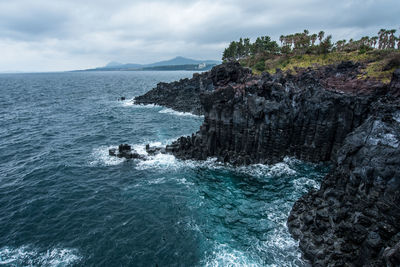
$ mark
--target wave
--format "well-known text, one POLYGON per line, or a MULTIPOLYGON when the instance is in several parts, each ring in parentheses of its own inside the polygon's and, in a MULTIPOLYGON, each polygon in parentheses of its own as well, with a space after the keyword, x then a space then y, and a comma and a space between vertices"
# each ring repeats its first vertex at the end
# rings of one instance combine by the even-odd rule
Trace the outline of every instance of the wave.
MULTIPOLYGON (((205 168, 215 170, 228 170, 240 174, 254 176, 260 178, 265 178, 286 175, 295 175, 296 171, 291 167, 298 162, 298 160, 290 157, 285 157, 283 161, 272 165, 256 164, 245 166, 235 166, 228 164, 218 162, 216 158, 211 157, 204 161, 188 160, 181 160, 170 154, 158 154, 150 157, 145 150, 145 145, 141 144, 139 145, 134 145, 133 148, 139 153, 147 156, 147 160, 139 161, 136 168, 140 170, 153 169, 164 169, 177 170, 183 168, 205 168)), ((165 145, 169 142, 163 144, 160 142, 156 142, 149 145, 152 146, 158 146, 165 145)))
POLYGON ((154 104, 136 104, 134 98, 130 99, 120 101, 117 101, 124 107, 142 108, 161 108, 161 106, 154 104))
POLYGON ((143 108, 158 108, 162 109, 159 112, 159 113, 164 114, 168 114, 178 116, 183 116, 199 118, 204 118, 204 115, 196 115, 192 113, 186 112, 182 112, 176 111, 170 108, 166 108, 156 104, 136 104, 134 98, 130 99, 121 101, 117 101, 124 107, 143 108))
POLYGON ((176 111, 170 108, 165 108, 161 110, 160 109, 159 113, 168 114, 179 116, 186 116, 199 118, 203 118, 205 116, 201 115, 197 115, 187 112, 182 112, 176 111))
POLYGON ((93 149, 93 150, 90 156, 91 160, 89 161, 89 165, 94 166, 114 166, 119 164, 125 161, 126 159, 113 156, 109 156, 109 149, 114 148, 119 146, 101 146, 101 147, 93 149))
POLYGON ((242 251, 236 250, 225 244, 215 244, 213 251, 211 255, 206 256, 201 265, 208 266, 230 266, 234 267, 238 266, 252 266, 254 267, 259 266, 263 266, 263 262, 260 258, 254 259, 249 255, 242 251))
POLYGON ((8 247, 4 247, 0 249, 0 265, 13 266, 70 266, 75 264, 81 260, 81 257, 77 249, 57 248, 53 248, 45 251, 41 251, 38 249, 28 245, 29 246, 23 246, 16 248, 8 247))

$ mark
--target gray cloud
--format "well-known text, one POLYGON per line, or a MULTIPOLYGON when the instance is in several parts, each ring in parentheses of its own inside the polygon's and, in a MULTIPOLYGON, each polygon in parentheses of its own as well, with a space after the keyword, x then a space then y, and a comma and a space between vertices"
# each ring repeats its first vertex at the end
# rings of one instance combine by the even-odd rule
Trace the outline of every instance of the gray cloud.
POLYGON ((323 30, 334 35, 334 39, 351 38, 358 38, 365 35, 374 35, 381 28, 398 28, 400 24, 398 13, 400 6, 399 0, 339 0, 335 1, 309 0, 299 1, 295 0, 275 1, 255 0, 251 1, 233 0, 174 0, 170 1, 154 0, 149 1, 143 0, 136 1, 126 0, 111 1, 105 0, 80 1, 76 0, 15 0, 0 2, 0 50, 2 54, 0 65, 0 71, 12 69, 31 71, 44 71, 86 68, 103 65, 110 61, 146 63, 179 55, 197 58, 220 58, 223 48, 232 40, 237 40, 240 36, 253 38, 266 34, 277 40, 281 34, 287 34, 308 29, 312 32, 323 30))

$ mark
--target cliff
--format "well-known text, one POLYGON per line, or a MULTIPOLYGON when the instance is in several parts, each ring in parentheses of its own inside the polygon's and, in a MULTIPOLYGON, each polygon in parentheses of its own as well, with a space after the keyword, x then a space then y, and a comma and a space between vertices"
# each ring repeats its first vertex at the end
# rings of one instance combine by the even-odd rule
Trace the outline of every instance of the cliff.
MULTIPOLYGON (((226 79, 212 91, 205 91, 200 94, 200 101, 204 109, 205 119, 200 131, 189 137, 183 137, 166 148, 178 157, 184 159, 192 158, 202 160, 208 157, 218 157, 220 161, 236 164, 271 163, 280 161, 286 156, 294 156, 302 160, 314 162, 327 161, 333 159, 337 151, 341 146, 344 138, 364 121, 369 116, 371 104, 379 94, 383 93, 386 89, 385 85, 375 81, 361 81, 356 78, 359 66, 350 62, 346 62, 339 65, 323 68, 317 71, 313 70, 306 70, 296 75, 279 72, 272 76, 268 74, 261 76, 241 75, 239 82, 235 79, 226 79)), ((241 66, 230 63, 228 69, 241 66)))
POLYGON ((140 104, 155 104, 165 106, 181 112, 189 112, 197 115, 201 115, 205 112, 200 102, 200 94, 206 92, 210 92, 214 91, 216 87, 225 85, 231 82, 240 83, 244 77, 250 74, 250 70, 242 68, 235 64, 231 65, 219 65, 215 67, 210 71, 199 74, 195 73, 191 79, 183 79, 179 81, 170 83, 159 83, 156 88, 153 89, 141 96, 135 97, 135 103, 140 104))
POLYGON ((193 78, 165 86, 165 91, 158 87, 150 93, 147 99, 153 98, 163 104, 163 97, 171 97, 167 106, 191 109, 186 103, 191 92, 196 92, 191 101, 205 115, 204 122, 199 131, 191 136, 181 138, 166 147, 166 151, 175 155, 179 158, 204 160, 208 157, 216 157, 221 161, 233 164, 271 163, 280 161, 286 156, 293 156, 302 160, 314 162, 330 161, 334 167, 322 184, 320 190, 310 192, 296 202, 288 219, 288 227, 293 236, 300 241, 300 247, 304 256, 315 266, 380 266, 384 264, 398 267, 400 263, 400 143, 400 70, 394 71, 391 83, 387 85, 373 79, 359 80, 360 65, 350 62, 342 63, 314 69, 303 69, 294 74, 278 71, 273 75, 266 73, 260 76, 254 75, 236 63, 229 63, 218 66, 208 73, 204 73, 193 78), (181 99, 185 98, 182 103, 169 103, 181 99), (188 84, 192 85, 185 91, 188 84))
POLYGON ((385 98, 374 104, 375 111, 364 123, 347 136, 336 157, 334 170, 323 181, 320 190, 308 193, 296 202, 288 219, 288 226, 291 233, 295 238, 300 240, 299 244, 304 256, 312 262, 314 266, 353 266, 399 266, 400 262, 400 168, 400 103, 392 103, 385 98))

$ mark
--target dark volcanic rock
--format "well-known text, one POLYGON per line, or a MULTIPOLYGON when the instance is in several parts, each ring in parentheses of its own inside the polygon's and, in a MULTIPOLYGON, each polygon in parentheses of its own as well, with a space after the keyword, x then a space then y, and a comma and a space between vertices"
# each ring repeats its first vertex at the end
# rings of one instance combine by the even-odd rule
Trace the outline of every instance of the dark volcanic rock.
MULTIPOLYGON (((166 152, 183 159, 204 159, 215 156, 221 161, 234 164, 269 163, 278 162, 286 156, 293 156, 302 160, 314 162, 331 161, 334 167, 322 184, 320 190, 309 192, 295 203, 288 219, 288 226, 291 233, 299 242, 300 249, 313 266, 399 266, 400 258, 400 94, 400 69, 395 72, 389 86, 372 79, 358 80, 361 66, 350 62, 344 62, 335 66, 328 66, 317 69, 298 70, 296 75, 279 71, 275 75, 265 74, 258 76, 251 75, 248 70, 233 63, 220 65, 211 71, 191 80, 184 81, 183 84, 208 84, 206 89, 195 90, 205 116, 204 122, 199 131, 191 136, 182 137, 166 147, 166 152)), ((172 90, 175 100, 180 93, 168 87, 166 94, 172 90)), ((176 83, 173 88, 180 88, 176 83)))
POLYGON ((319 191, 308 193, 296 202, 288 219, 288 226, 290 231, 295 238, 300 240, 300 246, 305 256, 316 266, 341 266, 346 263, 352 266, 399 266, 399 259, 400 201, 400 103, 380 102, 374 104, 379 106, 369 118, 346 138, 343 145, 337 154, 336 166, 333 172, 326 177, 319 191), (325 242, 319 242, 321 236, 325 242), (324 257, 317 257, 320 253, 324 257), (322 218, 320 213, 325 214, 322 218))
MULTIPOLYGON (((358 95, 341 93, 330 90, 326 90, 321 83, 331 76, 310 70, 295 76, 279 72, 273 76, 267 74, 258 78, 242 75, 240 83, 226 81, 237 81, 234 71, 224 73, 222 84, 213 91, 201 93, 200 99, 204 109, 205 120, 198 133, 189 137, 183 137, 166 148, 180 158, 206 159, 208 157, 217 157, 222 161, 234 164, 269 163, 281 161, 285 156, 294 156, 300 159, 313 162, 326 161, 333 159, 337 151, 341 146, 345 137, 356 128, 369 116, 371 103, 376 100, 376 95, 386 89, 383 85, 375 88, 367 94, 358 95), (227 73, 232 73, 233 78, 226 78, 227 73)), ((349 69, 353 72, 354 67, 346 65, 326 72, 333 76, 344 69, 349 69)))
POLYGON ((153 89, 141 96, 135 97, 135 103, 140 104, 155 104, 165 106, 181 112, 189 112, 198 115, 202 115, 204 111, 199 98, 200 93, 207 91, 213 91, 215 87, 232 82, 242 82, 244 77, 252 72, 248 69, 241 68, 238 62, 232 62, 214 67, 211 71, 199 74, 195 73, 191 79, 183 79, 179 81, 170 83, 159 83, 156 88, 153 89))
POLYGON ((116 156, 120 158, 133 159, 145 159, 145 157, 136 152, 134 149, 132 149, 130 145, 126 144, 120 144, 118 148, 118 153, 116 148, 113 148, 109 149, 109 155, 112 156, 116 156))
POLYGON ((166 152, 165 147, 152 146, 151 147, 148 143, 145 148, 147 153, 150 155, 155 155, 160 153, 165 154, 166 152))
POLYGON ((389 94, 390 94, 396 97, 400 97, 400 69, 397 69, 393 74, 393 76, 391 82, 389 86, 389 94))

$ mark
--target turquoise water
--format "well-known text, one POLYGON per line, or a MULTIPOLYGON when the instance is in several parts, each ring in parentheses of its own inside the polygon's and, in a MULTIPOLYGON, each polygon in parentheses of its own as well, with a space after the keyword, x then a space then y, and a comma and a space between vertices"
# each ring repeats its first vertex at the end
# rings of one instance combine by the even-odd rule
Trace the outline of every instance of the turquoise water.
POLYGON ((88 72, 83 73, 15 74, 0 75, 0 266, 244 266, 303 266, 297 244, 287 232, 286 219, 294 201, 311 188, 316 188, 328 169, 323 166, 306 164, 290 158, 272 166, 258 165, 236 168, 216 163, 214 159, 203 162, 177 160, 172 155, 157 155, 146 161, 117 159, 108 156, 108 149, 121 143, 128 143, 143 154, 145 143, 166 144, 179 137, 197 131, 203 118, 156 106, 139 106, 130 101, 117 101, 118 97, 125 96, 130 99, 151 89, 160 81, 170 81, 192 76, 191 72, 88 72))

